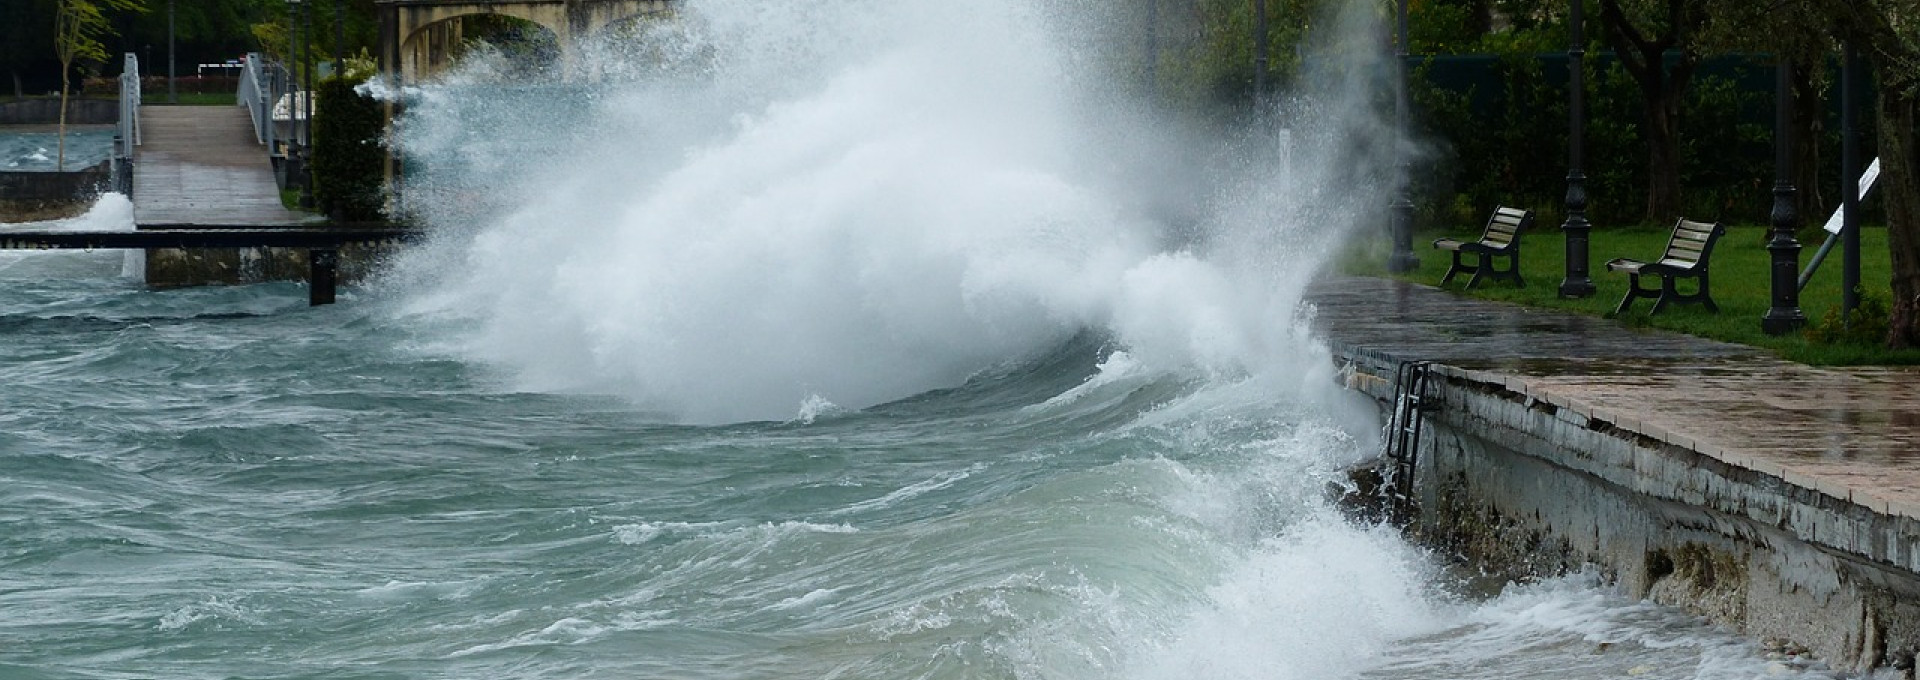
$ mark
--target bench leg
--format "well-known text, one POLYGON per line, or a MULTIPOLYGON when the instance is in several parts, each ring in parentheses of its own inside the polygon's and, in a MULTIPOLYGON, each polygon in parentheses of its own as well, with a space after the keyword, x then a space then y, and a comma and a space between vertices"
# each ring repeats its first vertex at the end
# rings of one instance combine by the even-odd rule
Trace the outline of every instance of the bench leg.
POLYGON ((1709 286, 1708 273, 1703 269, 1698 278, 1699 287, 1698 292, 1698 296, 1703 305, 1711 312, 1717 314, 1719 313, 1719 308, 1712 300, 1709 293, 1709 286))
POLYGON ((1473 270, 1473 274, 1465 285, 1465 289, 1471 290, 1477 286, 1482 280, 1489 266, 1488 257, 1484 254, 1477 254, 1476 259, 1477 263, 1473 270))
POLYGON ((1456 275, 1462 269, 1459 252, 1453 252, 1452 262, 1442 279, 1439 285, 1444 288, 1456 275))
POLYGON ((1642 296, 1642 292, 1639 283, 1639 274, 1635 273, 1629 273, 1629 289, 1613 313, 1617 317, 1624 315, 1629 309, 1635 299, 1642 296))

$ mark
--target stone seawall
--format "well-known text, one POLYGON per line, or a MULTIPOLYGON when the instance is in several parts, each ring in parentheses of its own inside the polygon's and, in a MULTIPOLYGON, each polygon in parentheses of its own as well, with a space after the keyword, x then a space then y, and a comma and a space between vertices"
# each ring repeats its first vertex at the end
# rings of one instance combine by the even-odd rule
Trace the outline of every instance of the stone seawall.
MULTIPOLYGON (((56 97, 50 97, 0 103, 0 125, 54 124, 60 120, 60 100, 56 97)), ((68 125, 84 125, 117 124, 119 117, 119 104, 117 100, 71 98, 68 102, 67 121, 68 125)))
MULTIPOLYGON (((147 250, 145 257, 145 282, 151 287, 163 289, 210 285, 231 285, 280 281, 307 282, 311 272, 307 248, 250 248, 194 249, 160 248, 147 250)), ((339 282, 345 284, 362 283, 395 246, 378 244, 349 244, 338 249, 339 282)))
POLYGON ((1913 654, 1920 645, 1920 388, 1920 367, 1817 368, 1785 362, 1755 348, 1630 327, 1611 320, 1471 299, 1425 286, 1381 279, 1328 277, 1309 290, 1306 302, 1313 326, 1345 367, 1346 384, 1386 405, 1394 400, 1393 380, 1403 360, 1431 361, 1431 399, 1419 444, 1409 533, 1442 552, 1509 578, 1530 578, 1595 565, 1628 594, 1682 607, 1749 634, 1816 653, 1834 668, 1912 679, 1913 654))
POLYGON ((21 222, 60 219, 82 214, 97 196, 110 187, 112 178, 111 160, 90 167, 69 172, 0 172, 0 222, 21 222))
MULTIPOLYGON (((1805 648, 1837 669, 1897 669, 1910 679, 1920 626, 1920 519, 1888 506, 1857 502, 1846 488, 1819 483, 1726 451, 1703 452, 1697 442, 1639 421, 1632 413, 1603 409, 1501 373, 1433 365, 1429 395, 1438 406, 1425 414, 1417 455, 1411 535, 1448 555, 1508 579, 1528 579, 1596 565, 1631 595, 1682 608, 1759 638, 1770 638, 1805 648)), ((1390 406, 1397 361, 1350 347, 1336 353, 1348 367, 1346 384, 1390 406)))

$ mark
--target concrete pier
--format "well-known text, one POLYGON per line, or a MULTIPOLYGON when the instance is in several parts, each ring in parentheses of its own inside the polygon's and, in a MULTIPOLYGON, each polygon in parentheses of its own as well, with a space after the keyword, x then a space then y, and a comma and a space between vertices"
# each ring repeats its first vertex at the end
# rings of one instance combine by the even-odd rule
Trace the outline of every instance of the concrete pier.
POLYGON ((1308 297, 1317 309, 1315 324, 1348 371, 1346 383, 1390 406, 1401 361, 1432 361, 1434 409, 1426 413, 1415 475, 1417 510, 1409 531, 1435 547, 1498 574, 1520 579, 1595 564, 1633 595, 1677 605, 1753 635, 1802 645, 1836 668, 1912 677, 1913 655, 1920 643, 1920 370, 1908 368, 1813 368, 1782 361, 1755 349, 1664 332, 1631 329, 1613 321, 1462 298, 1425 286, 1374 279, 1338 278, 1321 283, 1308 297))

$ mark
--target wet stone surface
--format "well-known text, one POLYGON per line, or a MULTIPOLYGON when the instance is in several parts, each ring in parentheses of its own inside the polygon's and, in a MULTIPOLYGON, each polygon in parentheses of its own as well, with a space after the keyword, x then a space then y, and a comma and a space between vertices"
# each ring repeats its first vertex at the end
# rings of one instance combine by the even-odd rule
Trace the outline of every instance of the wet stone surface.
POLYGON ((1426 360, 1468 370, 1481 379, 1612 422, 1622 428, 1785 479, 1789 483, 1886 513, 1920 518, 1920 369, 1909 367, 1815 368, 1780 360, 1758 349, 1661 331, 1628 328, 1613 321, 1459 297, 1430 287, 1376 279, 1332 278, 1309 291, 1317 329, 1340 356, 1366 358, 1378 366, 1405 360, 1426 360))

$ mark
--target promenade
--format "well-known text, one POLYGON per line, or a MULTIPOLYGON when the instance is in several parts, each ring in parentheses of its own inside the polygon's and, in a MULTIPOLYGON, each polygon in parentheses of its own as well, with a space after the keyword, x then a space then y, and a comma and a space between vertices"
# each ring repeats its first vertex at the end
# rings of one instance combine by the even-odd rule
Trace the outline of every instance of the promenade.
POLYGON ((1410 500, 1409 531, 1435 549, 1505 578, 1535 577, 1595 566, 1630 595, 1673 605, 1843 670, 1912 669, 1920 632, 1920 369, 1909 367, 1818 368, 1782 361, 1754 348, 1627 326, 1616 321, 1460 297, 1431 287, 1380 279, 1332 278, 1310 290, 1316 329, 1346 368, 1345 384, 1392 410, 1400 393, 1401 362, 1427 360, 1417 446, 1390 459, 1385 480, 1410 500))
MULTIPOLYGON (((1317 307, 1316 327, 1341 356, 1373 359, 1388 367, 1401 360, 1429 360, 1502 381, 1511 390, 1674 445, 1881 513, 1920 519, 1920 367, 1811 367, 1777 359, 1762 350, 1663 331, 1631 328, 1612 320, 1462 297, 1426 286, 1371 278, 1335 278, 1317 286, 1308 297, 1317 307)), ((1702 313, 1686 308, 1668 313, 1702 313)))
POLYGON ((135 224, 290 225, 302 223, 307 216, 284 208, 265 147, 258 142, 246 109, 235 106, 141 106, 142 144, 136 148, 133 196, 135 224))

